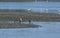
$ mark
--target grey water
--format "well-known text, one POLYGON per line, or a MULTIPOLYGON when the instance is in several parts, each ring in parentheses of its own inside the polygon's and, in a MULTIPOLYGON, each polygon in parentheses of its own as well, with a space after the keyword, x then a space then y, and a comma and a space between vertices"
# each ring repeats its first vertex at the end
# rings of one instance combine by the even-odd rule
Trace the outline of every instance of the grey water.
POLYGON ((60 38, 60 22, 32 22, 32 24, 41 25, 43 27, 39 28, 18 28, 6 29, 0 29, 0 38, 60 38))

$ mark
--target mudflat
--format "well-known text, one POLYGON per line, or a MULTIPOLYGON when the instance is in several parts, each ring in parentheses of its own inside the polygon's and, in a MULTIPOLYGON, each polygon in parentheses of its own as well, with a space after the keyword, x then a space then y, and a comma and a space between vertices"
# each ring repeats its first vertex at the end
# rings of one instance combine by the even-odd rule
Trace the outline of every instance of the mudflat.
POLYGON ((37 28, 42 27, 40 25, 28 24, 0 24, 0 28, 37 28))
POLYGON ((27 20, 36 21, 46 21, 44 22, 51 21, 56 22, 60 22, 60 14, 47 13, 43 13, 33 12, 30 13, 26 12, 0 12, 0 20, 9 21, 17 21, 20 17, 24 20, 22 21, 29 21, 27 20))

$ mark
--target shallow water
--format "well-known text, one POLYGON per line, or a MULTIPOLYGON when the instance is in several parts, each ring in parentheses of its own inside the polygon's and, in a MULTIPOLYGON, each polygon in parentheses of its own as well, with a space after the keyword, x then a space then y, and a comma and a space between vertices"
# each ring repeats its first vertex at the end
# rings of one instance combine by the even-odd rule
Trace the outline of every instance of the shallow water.
POLYGON ((39 12, 42 13, 40 12, 45 13, 46 11, 46 7, 49 11, 47 12, 52 13, 60 13, 60 11, 57 10, 60 10, 60 2, 0 2, 0 9, 11 9, 9 10, 14 9, 14 10, 17 9, 23 9, 28 10, 29 9, 34 12, 39 12))
POLYGON ((43 27, 39 28, 18 28, 6 29, 0 29, 0 38, 60 38, 60 22, 32 22, 32 24, 41 25, 43 27))
POLYGON ((59 9, 60 11, 60 2, 0 2, 0 9, 31 9, 36 11, 40 11, 41 9, 41 11, 47 9, 45 8, 52 9, 59 9))

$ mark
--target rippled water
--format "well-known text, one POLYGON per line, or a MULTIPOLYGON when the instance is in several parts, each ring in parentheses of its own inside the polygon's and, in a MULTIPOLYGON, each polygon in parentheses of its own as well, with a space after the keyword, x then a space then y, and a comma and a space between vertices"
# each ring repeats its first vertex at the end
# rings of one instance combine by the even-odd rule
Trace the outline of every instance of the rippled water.
POLYGON ((0 38, 60 38, 60 22, 32 22, 32 24, 41 25, 43 27, 39 28, 20 28, 8 29, 0 29, 0 38))

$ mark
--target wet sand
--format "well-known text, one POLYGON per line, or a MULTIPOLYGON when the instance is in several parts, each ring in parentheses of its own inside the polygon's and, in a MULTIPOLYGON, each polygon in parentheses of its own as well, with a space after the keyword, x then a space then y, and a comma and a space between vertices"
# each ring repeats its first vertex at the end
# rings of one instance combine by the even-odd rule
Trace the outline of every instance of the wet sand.
POLYGON ((40 25, 28 24, 0 24, 0 28, 37 28, 42 27, 40 25))

